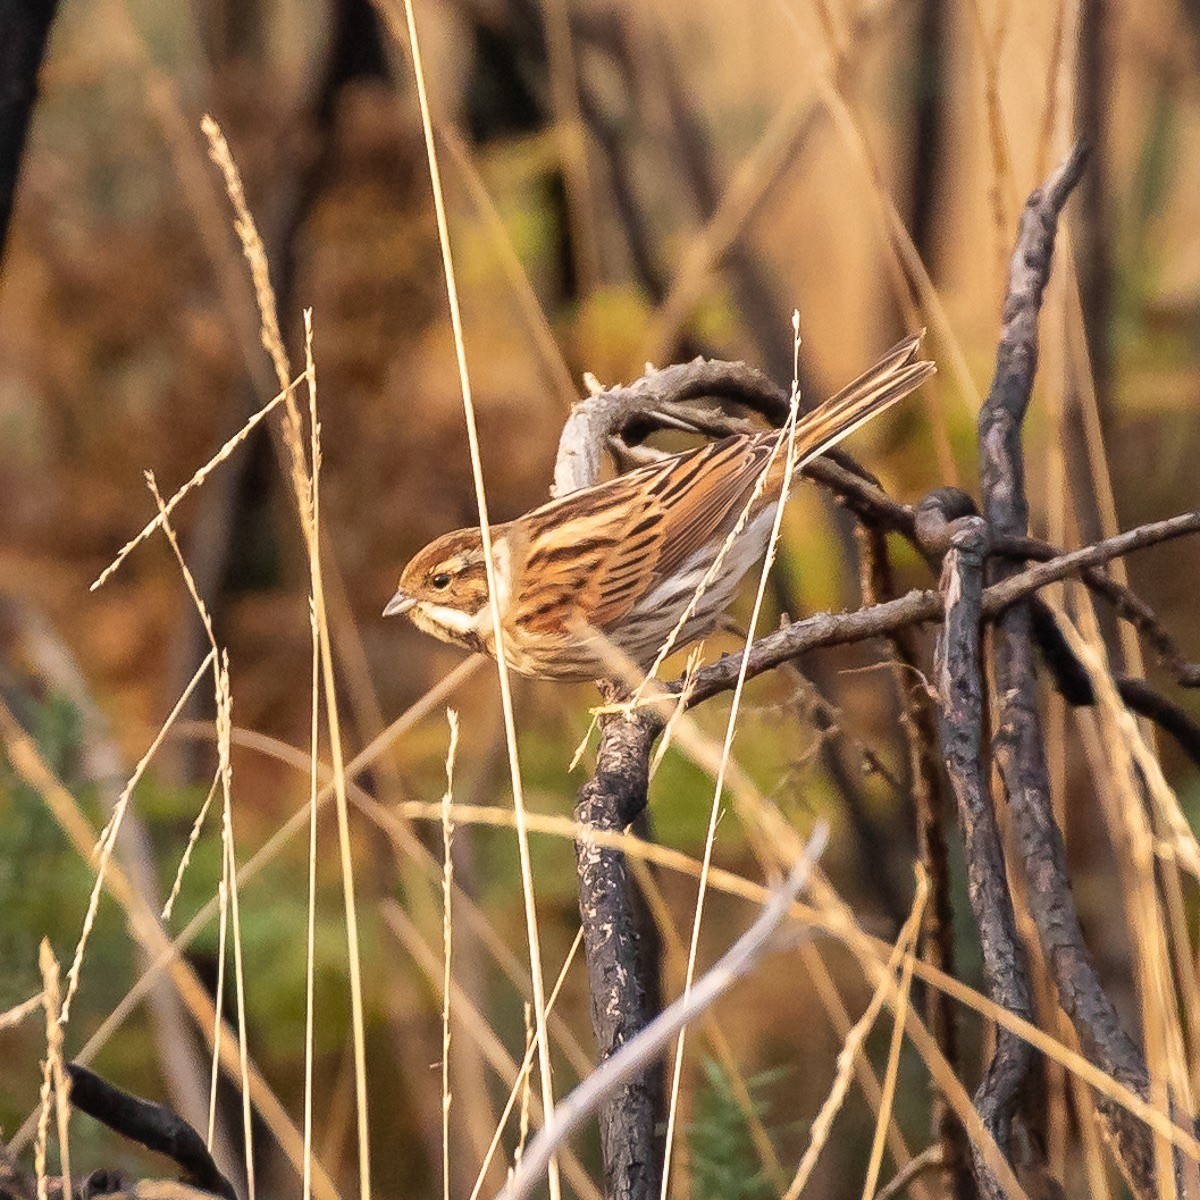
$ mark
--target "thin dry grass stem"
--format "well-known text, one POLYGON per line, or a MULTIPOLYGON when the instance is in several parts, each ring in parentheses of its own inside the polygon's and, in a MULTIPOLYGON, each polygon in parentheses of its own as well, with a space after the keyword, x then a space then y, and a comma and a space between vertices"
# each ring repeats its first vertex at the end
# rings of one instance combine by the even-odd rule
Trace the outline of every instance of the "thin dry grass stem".
MULTIPOLYGON (((180 947, 217 913, 218 902, 215 898, 204 906, 202 919, 194 919, 175 941, 168 939, 154 913, 126 875, 119 862, 114 860, 107 871, 106 887, 127 918, 129 929, 148 956, 150 967, 74 1058, 84 1066, 91 1061, 98 1045, 103 1044, 154 985, 161 970, 166 969, 179 996, 206 1040, 211 1039, 215 1008, 209 991, 191 966, 180 958, 180 947)), ((98 835, 73 796, 49 768, 36 745, 0 698, 0 730, 9 764, 24 783, 42 796, 51 814, 81 860, 89 860, 98 835)), ((302 1139, 286 1111, 252 1063, 250 1067, 250 1096, 263 1122, 299 1175, 302 1139)), ((338 1193, 328 1174, 314 1162, 314 1191, 319 1200, 338 1200, 338 1193)), ((9 1149, 17 1153, 34 1136, 37 1116, 36 1110, 9 1141, 9 1149)), ((230 1079, 240 1083, 241 1071, 236 1052, 222 1050, 221 1065, 230 1079)))
MULTIPOLYGON (((223 857, 233 943, 235 998, 238 1022, 238 1057, 240 1070, 244 1145, 249 1200, 255 1200, 256 1190, 252 1129, 252 1112, 245 996, 245 981, 242 946, 232 801, 232 768, 230 755, 232 719, 232 705, 227 652, 222 659, 217 685, 216 730, 223 805, 222 816, 223 857)), ((214 1063, 219 1054, 214 1046, 214 1063)))
MULTIPOLYGON (((318 833, 317 781, 319 761, 321 675, 321 630, 315 594, 310 587, 309 604, 309 620, 311 649, 310 694, 309 834, 306 925, 306 1008, 304 1053, 305 1057, 304 1136, 302 1187, 302 1200, 309 1200, 311 1192, 315 999, 315 951, 318 833)), ((317 413, 315 378, 311 371, 311 314, 305 311, 306 366, 305 377, 308 386, 311 475, 309 481, 310 511, 313 529, 320 536, 320 428, 317 413)))
POLYGON ((518 1137, 513 1156, 513 1161, 508 1176, 510 1183, 514 1173, 520 1168, 524 1154, 530 1128, 529 1113, 530 1105, 532 1057, 534 1035, 531 1007, 527 1002, 524 1006, 525 1038, 526 1051, 521 1074, 518 1125, 518 1137))
POLYGON ((289 383, 271 400, 251 416, 236 434, 229 438, 209 461, 196 471, 190 479, 172 495, 158 515, 145 525, 139 533, 122 547, 113 561, 101 573, 91 585, 89 590, 95 591, 111 577, 132 551, 154 533, 188 493, 202 484, 216 467, 230 457, 233 452, 274 409, 290 397, 293 390, 303 381, 301 376, 289 383))
POLYGON ((100 834, 93 851, 99 855, 95 879, 72 963, 67 975, 67 986, 62 1008, 61 1020, 65 1025, 69 1019, 71 1004, 79 985, 80 974, 88 941, 98 910, 99 902, 122 823, 134 790, 169 731, 214 658, 210 650, 138 763, 114 806, 110 818, 100 834))
POLYGON ((309 828, 307 886, 306 939, 304 1070, 305 1077, 304 1092, 302 1198, 306 1200, 311 1196, 311 1167, 312 1163, 315 996, 315 941, 318 845, 318 798, 317 791, 320 695, 320 637, 315 605, 310 594, 309 615, 312 653, 311 658, 310 759, 309 828))
MULTIPOLYGON (((503 1044, 472 996, 466 993, 461 984, 452 979, 453 1005, 456 1020, 479 1047, 485 1061, 496 1076, 511 1088, 515 1104, 516 1088, 512 1081, 519 1079, 521 1067, 503 1044)), ((434 989, 441 988, 442 974, 439 956, 427 943, 408 914, 394 901, 388 899, 381 902, 380 911, 387 926, 405 948, 434 989)), ((601 1200, 600 1193, 575 1155, 567 1149, 561 1153, 562 1174, 582 1200, 601 1200)), ((538 1097, 532 1096, 530 1101, 534 1118, 546 1125, 544 1111, 538 1097)), ((434 810, 440 814, 441 804, 433 804, 434 810)))
MULTIPOLYGON (((799 343, 799 311, 793 312, 794 368, 789 418, 774 449, 786 444, 783 479, 763 562, 748 627, 738 680, 733 691, 715 784, 704 848, 703 863, 697 894, 682 997, 684 1003, 691 996, 707 887, 707 875, 711 860, 729 763, 749 662, 749 648, 756 631, 776 550, 793 471, 796 467, 795 436, 799 402, 798 365, 799 343)), ((663 1158, 662 1199, 667 1200, 669 1185, 671 1158, 686 1037, 686 1026, 682 1026, 677 1037, 669 1096, 663 1158)), ((725 543, 731 545, 737 527, 725 543)), ((765 479, 770 466, 762 472, 765 479)))
MULTIPOLYGON (((180 956, 200 932, 219 914, 220 896, 203 904, 183 929, 160 949, 147 945, 153 956, 142 974, 104 1020, 76 1057, 86 1063, 103 1047, 155 984, 161 971, 175 971, 180 956)), ((440 704, 484 664, 484 656, 476 656, 464 662, 440 680, 375 738, 346 767, 350 777, 365 770, 399 738, 440 704)), ((240 868, 237 877, 239 885, 252 879, 276 858, 307 824, 308 810, 303 808, 289 817, 240 868)), ((235 727, 233 737, 238 743, 266 753, 278 755, 280 745, 259 735, 251 736, 235 727)), ((335 798, 333 785, 326 783, 318 795, 318 811, 335 798)), ((324 1179, 314 1168, 314 1182, 322 1184, 316 1191, 328 1197, 324 1179)), ((297 752, 302 769, 308 769, 310 758, 308 752, 297 752)), ((201 726, 206 737, 214 736, 211 726, 201 726)), ((56 808, 56 816, 65 821, 65 815, 56 808)), ((211 1021, 211 1011, 204 1021, 211 1021)))
POLYGON ((451 1101, 449 1056, 451 1043, 451 1006, 452 934, 453 859, 452 855, 453 827, 452 810, 455 762, 459 737, 459 720, 456 710, 448 709, 449 743, 446 756, 446 789, 442 798, 442 819, 441 823, 443 850, 442 896, 443 900, 443 971, 441 1097, 442 1121, 442 1179, 444 1200, 450 1200, 450 1119, 451 1101))
MULTIPOLYGON (((787 1182, 782 1163, 777 1154, 750 1093, 734 1052, 713 1011, 709 1010, 702 1015, 701 1020, 705 1035, 728 1081, 763 1168, 776 1190, 782 1192, 787 1182)), ((647 864, 635 856, 629 856, 626 861, 659 931, 665 949, 667 969, 682 982, 686 973, 687 952, 676 925, 673 913, 647 864)))
POLYGON ((0 1014, 0 1031, 16 1027, 29 1017, 45 1004, 43 993, 39 992, 19 1004, 0 1014))
MULTIPOLYGON (((530 964, 531 987, 538 1034, 540 1084, 545 1123, 550 1127, 554 1118, 554 1099, 549 1040, 546 1029, 544 985, 534 886, 525 817, 525 803, 517 743, 516 726, 502 628, 502 618, 475 412, 472 395, 450 238, 419 41, 412 0, 405 0, 405 13, 412 56, 452 326, 482 544, 513 798, 530 964)), ((559 1200, 560 1188, 556 1162, 551 1162, 548 1177, 551 1200, 559 1200)))
MULTIPOLYGON (((825 962, 818 944, 814 941, 801 943, 798 949, 802 964, 808 976, 812 981, 835 1034, 844 1042, 850 1033, 853 1024, 838 988, 825 962)), ((883 1097, 882 1088, 865 1048, 854 1059, 855 1078, 876 1117, 881 1111, 883 1097)), ((904 1170, 914 1159, 894 1114, 888 1125, 888 1148, 898 1170, 904 1170)), ((913 1188, 914 1196, 919 1200, 929 1200, 929 1193, 924 1183, 916 1183, 913 1188)))
MULTIPOLYGON (((531 1005, 525 1004, 527 1034, 525 1054, 484 1158, 468 1200, 477 1200, 513 1109, 519 1099, 519 1146, 527 1136, 531 1102, 530 1087, 531 1075, 536 1049, 536 1030, 530 1025, 531 1005)), ((566 956, 547 1001, 547 1015, 552 1014, 560 992, 582 944, 582 927, 580 927, 566 956)))
POLYGON ((213 1015, 213 1029, 211 1037, 212 1055, 206 1144, 211 1153, 215 1136, 217 1100, 220 1072, 222 1041, 224 1026, 223 1012, 225 988, 225 973, 227 957, 229 895, 228 860, 222 843, 222 875, 218 883, 218 951, 217 976, 213 1015))
POLYGON ((46 1170, 48 1137, 51 1103, 55 1110, 60 1166, 62 1196, 71 1196, 71 1177, 69 1143, 70 1081, 65 1072, 63 1050, 64 1032, 60 1008, 60 967, 48 940, 43 938, 39 947, 39 965, 43 982, 42 1000, 45 1016, 46 1052, 40 1096, 41 1102, 35 1150, 35 1166, 38 1200, 48 1200, 48 1183, 46 1170))
MULTIPOLYGON (((924 893, 918 889, 917 900, 895 942, 866 1009, 850 1030, 838 1055, 834 1082, 811 1127, 809 1143, 782 1200, 798 1200, 807 1184, 831 1133, 833 1122, 842 1107, 849 1090, 855 1062, 884 1005, 896 988, 895 971, 907 957, 911 963, 911 949, 919 932, 924 893)), ((881 1103, 880 1115, 886 1111, 881 1103)))
MULTIPOLYGON (((321 554, 321 532, 314 513, 315 479, 319 469, 319 426, 315 421, 310 440, 314 461, 307 463, 302 418, 292 390, 287 388, 284 401, 283 440, 289 456, 291 480, 309 561, 311 597, 316 610, 322 681, 331 752, 347 938, 347 959, 351 998, 352 1037, 355 1059, 355 1086, 360 1198, 371 1200, 364 1010, 357 910, 341 731, 321 554)), ((291 373, 278 322, 277 306, 263 243, 247 205, 239 172, 219 125, 209 116, 205 116, 201 124, 210 146, 210 156, 221 171, 235 214, 235 228, 251 273, 260 314, 262 343, 270 356, 282 389, 291 373)), ((310 414, 316 415, 316 374, 312 346, 311 310, 304 311, 305 342, 305 382, 308 392, 310 414)))
MULTIPOLYGON (((893 1112, 900 1057, 904 1039, 904 1030, 912 983, 914 946, 907 951, 902 964, 900 985, 894 1010, 894 1020, 880 1108, 877 1117, 870 1159, 862 1195, 864 1200, 874 1200, 884 1154, 888 1125, 893 1112)), ((917 884, 913 908, 918 932, 928 896, 929 882, 923 867, 918 863, 916 868, 917 884)))
POLYGON ((705 643, 701 642, 690 651, 685 666, 675 707, 665 724, 653 753, 649 768, 649 779, 653 779, 672 743, 677 725, 687 708, 695 686, 695 677, 701 665, 705 643))
POLYGON ((945 1163, 945 1148, 939 1144, 928 1147, 897 1172, 895 1176, 881 1189, 874 1195, 874 1200, 894 1200, 913 1187, 923 1174, 942 1168, 945 1163))
POLYGON ((208 813, 220 782, 219 772, 214 774, 212 783, 195 819, 186 845, 180 859, 170 891, 159 918, 165 923, 170 921, 173 914, 174 906, 178 898, 195 846, 199 839, 208 813))
MULTIPOLYGON (((1090 677, 1098 705, 1092 718, 1097 729, 1094 733, 1084 724, 1090 759, 1103 765, 1103 776, 1096 779, 1112 829, 1126 883, 1127 913, 1134 952, 1152 1101, 1167 1117, 1176 1105, 1187 1117, 1194 1117, 1195 1107, 1178 1005, 1178 988, 1193 990, 1187 974, 1176 980, 1164 930, 1166 924, 1157 886, 1157 851, 1153 829, 1141 796, 1144 787, 1154 812, 1178 806, 1135 722, 1116 692, 1089 600, 1081 596, 1079 607, 1082 632, 1063 615, 1055 612, 1061 632, 1090 677)), ((1176 1172, 1170 1147, 1161 1136, 1155 1136, 1155 1166, 1160 1195, 1176 1195, 1176 1172)))

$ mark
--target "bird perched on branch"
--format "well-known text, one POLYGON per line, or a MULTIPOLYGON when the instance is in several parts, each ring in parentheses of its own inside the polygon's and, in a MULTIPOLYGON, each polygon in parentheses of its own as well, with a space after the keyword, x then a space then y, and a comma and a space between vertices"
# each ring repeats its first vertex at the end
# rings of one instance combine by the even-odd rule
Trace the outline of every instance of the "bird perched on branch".
MULTIPOLYGON (((595 679, 611 674, 612 646, 645 670, 668 642, 677 649, 709 633, 730 603, 743 576, 765 552, 785 475, 789 431, 731 436, 670 457, 552 501, 512 521, 491 527, 492 552, 506 662, 527 676, 567 680, 595 679)), ((407 614, 417 627, 444 641, 495 656, 495 639, 481 531, 476 527, 444 534, 416 554, 404 569, 383 616, 407 614)), ((841 392, 797 419, 791 445, 795 471, 917 388, 935 369, 933 362, 915 360, 920 335, 903 341, 841 392)))

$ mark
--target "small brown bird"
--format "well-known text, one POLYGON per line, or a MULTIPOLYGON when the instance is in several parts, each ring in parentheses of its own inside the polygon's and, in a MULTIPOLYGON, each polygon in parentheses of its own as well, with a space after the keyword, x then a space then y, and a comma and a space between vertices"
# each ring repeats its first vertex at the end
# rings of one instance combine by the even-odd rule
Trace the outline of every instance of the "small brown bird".
MULTIPOLYGON (((673 643, 679 648, 709 633, 732 599, 742 578, 765 550, 784 476, 785 457, 778 432, 733 436, 657 462, 555 500, 507 523, 492 526, 493 556, 507 663, 522 675, 563 680, 595 679, 607 674, 602 643, 605 638, 644 669, 655 659, 707 574, 713 575, 673 643), (714 572, 713 565, 749 503, 749 514, 714 572), (754 495, 765 470, 765 486, 754 495)), ((420 551, 405 568, 383 616, 408 614, 417 627, 444 641, 494 655, 495 647, 480 529, 472 527, 443 535, 420 551)), ((913 390, 936 370, 932 362, 915 360, 920 335, 899 343, 859 379, 796 422, 793 459, 798 467, 822 453, 913 390)))

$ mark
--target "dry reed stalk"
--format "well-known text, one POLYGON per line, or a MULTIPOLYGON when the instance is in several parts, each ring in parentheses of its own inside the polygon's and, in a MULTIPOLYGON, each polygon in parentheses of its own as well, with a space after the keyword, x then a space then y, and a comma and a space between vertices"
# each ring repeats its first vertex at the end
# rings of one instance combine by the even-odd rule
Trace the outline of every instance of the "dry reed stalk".
MULTIPOLYGON (((544 984, 534 886, 525 819, 525 803, 517 743, 515 719, 502 630, 502 618, 478 436, 448 224, 412 0, 405 0, 405 11, 437 223, 452 326, 480 530, 512 788, 530 964, 530 972, 539 1048, 539 1071, 545 1124, 552 1125, 554 1117, 554 1098, 549 1042, 546 1028, 544 984)), ((560 1189, 556 1162, 551 1162, 548 1177, 551 1200, 559 1200, 560 1189)))
MULTIPOLYGON (((524 1007, 527 1033, 525 1052, 514 1083, 510 1089, 504 1109, 496 1126, 468 1200, 478 1200, 491 1165, 509 1118, 519 1098, 519 1128, 522 1139, 527 1136, 530 1105, 530 1079, 536 1048, 534 1044, 537 1035, 530 1023, 531 1007, 527 1002, 524 1007)), ((548 1019, 554 1012, 559 994, 582 944, 582 928, 579 928, 569 949, 547 1001, 548 1019)))
MULTIPOLYGON (((868 1004, 861 1017, 851 1028, 837 1057, 837 1065, 833 1084, 811 1125, 809 1143, 782 1200, 798 1200, 808 1182, 820 1156, 828 1141, 833 1123, 849 1091, 854 1064, 885 1003, 896 988, 895 971, 907 958, 911 962, 913 948, 918 935, 925 895, 919 889, 917 899, 891 951, 868 1004)), ((881 1118, 888 1109, 880 1105, 881 1118)), ((903 1021, 898 1021, 898 1027, 903 1029, 903 1021)))
POLYGON ((19 1004, 0 1014, 0 1031, 16 1027, 45 1004, 43 993, 39 992, 19 1004))
POLYGON ((227 956, 229 893, 228 858, 222 845, 222 873, 218 883, 218 959, 212 1031, 210 1041, 212 1052, 206 1146, 212 1151, 215 1136, 218 1088, 222 1055, 222 1039, 225 1023, 223 1013, 227 956))
POLYGON ((219 773, 215 773, 213 781, 193 823, 185 848, 181 856, 169 894, 159 918, 165 923, 171 919, 193 851, 202 831, 205 821, 220 782, 219 773))
POLYGON ((70 1081, 65 1072, 63 1053, 64 1027, 61 1017, 60 992, 60 967, 48 940, 43 938, 39 947, 39 965, 43 982, 42 1003, 45 1015, 46 1054, 42 1067, 41 1102, 35 1149, 35 1169, 38 1200, 48 1200, 47 1145, 51 1103, 55 1108, 59 1152, 62 1196, 71 1196, 71 1177, 69 1143, 70 1081))
MULTIPOLYGON (((154 914, 117 861, 110 862, 104 885, 125 914, 131 932, 152 963, 131 993, 120 1005, 117 1021, 112 1013, 74 1058, 83 1065, 94 1055, 96 1045, 111 1036, 111 1032, 149 990, 159 970, 168 969, 172 983, 203 1036, 211 1043, 215 1008, 207 988, 201 983, 194 969, 180 958, 180 939, 169 940, 154 914)), ((57 823, 81 859, 88 860, 96 840, 96 833, 74 798, 46 764, 34 742, 0 700, 0 732, 10 765, 25 784, 42 796, 57 823)), ((299 1176, 302 1140, 285 1109, 251 1062, 250 1087, 252 1103, 299 1176)), ((336 1188, 326 1172, 314 1165, 317 1200, 339 1200, 336 1188)), ((220 1065, 230 1079, 241 1085, 241 1066, 236 1053, 222 1049, 220 1065)), ((36 1123, 36 1111, 9 1141, 9 1148, 15 1153, 32 1138, 36 1123)), ((205 924, 216 913, 218 905, 215 899, 205 906, 205 924)))
POLYGON ((451 811, 453 797, 454 771, 459 735, 458 714, 452 709, 448 709, 449 743, 445 760, 446 788, 441 801, 442 815, 441 825, 443 852, 442 896, 443 902, 443 977, 441 1083, 442 1147, 442 1179, 444 1200, 450 1200, 450 1119, 451 1099, 449 1068, 449 1057, 451 1041, 451 988, 453 915, 452 910, 453 878, 452 842, 454 829, 451 811))
POLYGON ((100 897, 109 872, 113 853, 122 822, 133 792, 167 733, 187 702, 213 658, 211 650, 201 664, 135 768, 116 803, 108 822, 97 839, 93 852, 99 854, 95 879, 71 966, 67 974, 67 986, 62 1008, 61 1020, 65 1025, 69 1019, 70 1006, 78 987, 86 947, 97 913, 100 897))
MULTIPOLYGON (((232 723, 232 700, 230 687, 227 651, 222 658, 217 685, 217 703, 216 722, 223 805, 222 838, 232 935, 234 964, 235 995, 238 1023, 238 1059, 240 1071, 244 1145, 246 1161, 248 1200, 255 1200, 256 1192, 252 1129, 252 1110, 245 997, 245 981, 243 960, 232 803, 232 771, 229 733, 232 723)), ((214 1062, 218 1052, 214 1046, 214 1062)))
MULTIPOLYGON (((799 346, 799 314, 797 310, 793 313, 794 359, 790 415, 762 474, 763 482, 768 475, 775 451, 785 446, 784 472, 779 498, 776 502, 772 526, 766 547, 746 636, 740 674, 733 692, 715 782, 704 846, 702 871, 698 885, 682 998, 685 1003, 691 995, 707 888, 707 880, 721 807, 749 660, 748 650, 756 631, 779 538, 783 514, 794 470, 804 466, 796 461, 795 440, 799 401, 798 364, 799 346)), ((663 1156, 662 1200, 668 1196, 672 1150, 686 1035, 686 1026, 680 1028, 676 1043, 669 1097, 663 1156)), ((731 546, 738 531, 736 525, 721 550, 731 546)), ((694 607, 702 593, 699 585, 688 607, 694 607)), ((749 501, 742 515, 749 514, 749 501)))
MULTIPOLYGON (((527 1003, 524 1007, 524 1017, 526 1041, 526 1056, 520 1078, 520 1103, 518 1125, 518 1139, 514 1149, 513 1160, 508 1176, 510 1183, 514 1173, 520 1168, 528 1138, 530 1123, 529 1116, 531 1088, 530 1084, 532 1063, 533 1037, 531 1006, 527 1003)), ((580 929, 579 944, 582 944, 582 929, 580 929)))
MULTIPOLYGON (((307 462, 302 419, 292 389, 286 388, 282 434, 290 462, 290 475, 309 562, 311 592, 318 623, 322 684, 330 742, 347 939, 347 959, 351 998, 352 1041, 354 1046, 359 1184, 360 1200, 371 1200, 369 1131, 366 1077, 365 1025, 356 894, 346 795, 346 776, 322 562, 322 537, 313 512, 314 474, 320 464, 307 462)), ((279 326, 277 307, 264 246, 246 202, 240 174, 218 123, 208 115, 201 121, 212 159, 222 173, 235 216, 235 228, 251 273, 260 315, 263 345, 270 357, 282 389, 291 373, 279 326)), ((316 412, 316 375, 312 347, 311 312, 305 312, 305 383, 308 391, 310 412, 316 412)), ((315 437, 311 445, 320 450, 315 437)))
MULTIPOLYGON (((521 1068, 505 1047, 474 1000, 457 981, 452 980, 453 1004, 456 1017, 472 1040, 478 1044, 491 1071, 507 1086, 519 1076, 521 1068)), ((387 926, 401 943, 434 988, 440 987, 442 972, 439 956, 426 942, 410 917, 395 901, 385 900, 380 903, 380 911, 387 926)), ((602 1200, 599 1191, 576 1156, 565 1149, 561 1157, 562 1172, 569 1184, 583 1200, 602 1200)), ((539 1097, 531 1097, 533 1116, 547 1125, 539 1097)))
POLYGON ((881 1105, 877 1117, 870 1160, 862 1194, 863 1200, 874 1200, 885 1147, 887 1130, 893 1111, 900 1056, 904 1040, 904 1029, 910 995, 917 938, 929 891, 929 883, 926 874, 918 863, 916 894, 913 905, 917 932, 903 960, 888 1059, 885 1073, 881 1105))

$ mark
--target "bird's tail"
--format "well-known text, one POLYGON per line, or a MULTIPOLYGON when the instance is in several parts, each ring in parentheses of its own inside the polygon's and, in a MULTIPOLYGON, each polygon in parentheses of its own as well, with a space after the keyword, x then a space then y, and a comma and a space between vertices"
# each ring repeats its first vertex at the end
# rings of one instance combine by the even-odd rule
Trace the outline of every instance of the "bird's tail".
POLYGON ((885 354, 879 361, 846 387, 814 409, 798 416, 794 444, 794 455, 797 468, 828 450, 880 413, 912 392, 936 370, 935 363, 925 360, 914 360, 925 331, 900 342, 885 354))

